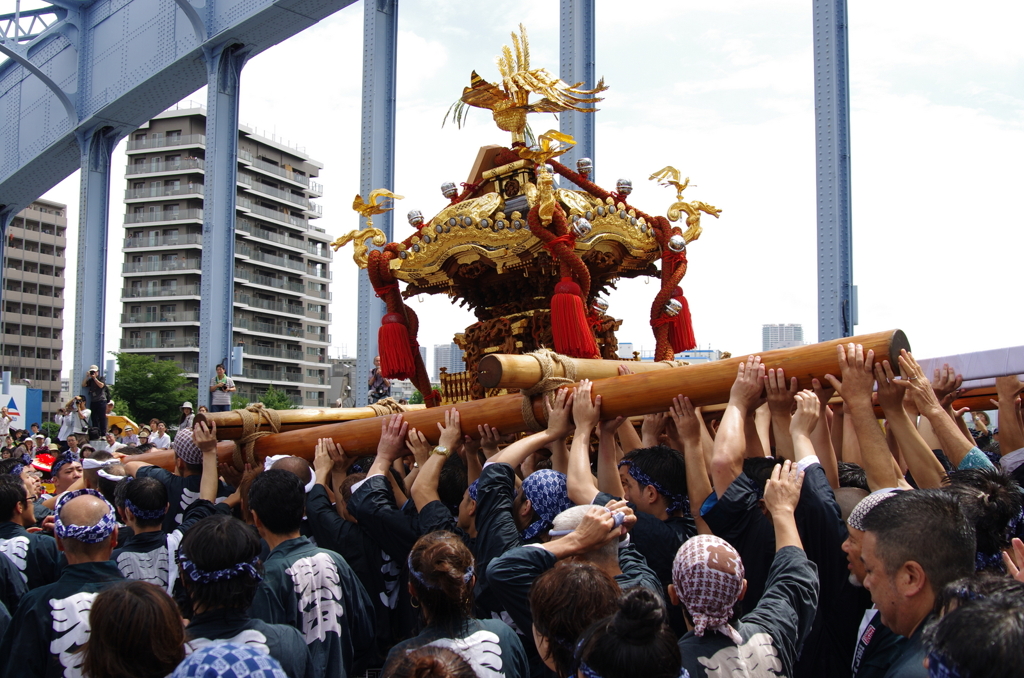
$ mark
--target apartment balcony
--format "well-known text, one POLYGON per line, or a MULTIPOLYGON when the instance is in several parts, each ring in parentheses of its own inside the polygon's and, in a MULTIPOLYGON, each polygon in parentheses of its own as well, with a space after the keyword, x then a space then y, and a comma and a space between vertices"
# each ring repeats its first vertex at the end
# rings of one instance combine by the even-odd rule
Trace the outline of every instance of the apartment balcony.
POLYGON ((185 209, 172 211, 166 210, 155 210, 136 213, 126 214, 124 221, 125 225, 142 223, 153 224, 160 223, 171 224, 188 221, 202 223, 203 221, 203 209, 185 209))
POLYGON ((201 260, 198 258, 178 258, 173 260, 154 262, 131 262, 123 264, 122 271, 125 274, 131 274, 172 271, 190 271, 198 273, 201 272, 201 260))
POLYGON ((146 151, 154 149, 176 148, 183 147, 205 147, 205 136, 200 134, 194 135, 177 135, 173 136, 161 135, 149 135, 144 139, 133 139, 128 141, 127 150, 130 153, 134 151, 146 151))
POLYGON ((234 294, 234 302, 250 307, 257 308, 304 317, 305 313, 302 304, 288 304, 280 302, 275 302, 244 294, 234 294))
POLYGON ((247 219, 238 219, 236 222, 236 231, 241 231, 245 233, 250 237, 260 239, 267 241, 302 252, 308 251, 307 243, 300 239, 290 237, 284 234, 276 233, 262 228, 247 219))
POLYGON ((187 360, 185 361, 178 361, 182 368, 182 372, 189 376, 194 375, 198 376, 199 360, 187 360))
POLYGON ((281 359, 296 361, 301 361, 304 359, 301 351, 251 345, 247 344, 243 346, 243 355, 247 355, 281 359))
POLYGON ((307 255, 322 259, 331 260, 332 258, 332 251, 329 245, 321 243, 318 241, 307 241, 304 248, 307 255))
POLYGON ((160 287, 126 288, 122 289, 121 296, 122 300, 130 299, 155 298, 199 297, 201 293, 199 285, 177 285, 172 287, 160 287))
POLYGON ((305 313, 305 317, 310 319, 329 322, 333 319, 331 313, 325 312, 311 311, 307 310, 305 313))
POLYGON ((302 261, 297 261, 284 257, 276 256, 255 250, 250 257, 255 261, 261 262, 278 267, 285 267, 300 272, 304 271, 306 267, 302 261))
MULTIPOLYGON (((250 180, 246 177, 247 182, 244 184, 247 190, 251 192, 264 195, 270 198, 296 205, 304 210, 311 209, 312 204, 307 198, 268 185, 254 180, 250 180)), ((241 177, 238 183, 243 183, 241 177)))
POLYGON ((198 350, 199 341, 198 337, 185 337, 171 338, 149 337, 147 338, 136 338, 122 339, 120 342, 121 349, 126 350, 159 349, 194 349, 198 350))
POLYGON ((249 368, 243 368, 243 378, 273 382, 278 382, 303 383, 303 377, 301 372, 292 372, 281 370, 268 370, 249 368))
MULTIPOLYGON (((250 402, 258 402, 263 394, 258 392, 238 390, 236 395, 249 401, 250 402)), ((303 398, 300 396, 285 394, 288 399, 297 407, 302 407, 304 404, 303 398)))
POLYGON ((144 236, 126 238, 124 242, 124 249, 157 248, 178 247, 196 245, 201 246, 202 240, 202 234, 187 234, 175 236, 152 236, 148 234, 144 236))
POLYGON ((233 321, 233 325, 235 330, 249 331, 250 332, 290 337, 298 339, 303 338, 304 334, 302 327, 292 327, 282 324, 270 324, 242 318, 236 316, 233 321))
POLYGON ((258 158, 256 158, 246 151, 240 150, 238 156, 240 160, 250 165, 251 169, 262 172, 266 174, 281 178, 299 185, 303 188, 309 188, 309 180, 306 176, 295 173, 284 168, 264 161, 258 158))
POLYGON ((193 171, 204 172, 205 165, 203 159, 193 158, 175 162, 155 161, 140 164, 130 165, 126 172, 126 177, 142 175, 164 175, 179 174, 184 172, 193 171))
POLYGON ((192 183, 177 187, 171 186, 159 186, 134 189, 129 189, 125 191, 125 202, 130 203, 181 196, 191 198, 201 199, 204 194, 204 185, 200 183, 192 183))
POLYGON ((197 324, 200 320, 200 316, 199 311, 180 311, 164 313, 164 312, 157 313, 121 314, 121 324, 191 324, 197 324))
POLYGON ((323 189, 322 185, 317 182, 310 180, 307 190, 311 195, 311 197, 322 197, 323 193, 323 189))
POLYGON ((270 221, 284 225, 307 230, 308 226, 306 221, 281 212, 256 205, 251 205, 251 211, 252 213, 270 221))
POLYGON ((329 271, 318 268, 314 266, 306 266, 306 274, 310 276, 316 277, 322 279, 329 280, 333 279, 333 273, 329 271))
POLYGON ((304 292, 304 295, 316 298, 323 299, 330 301, 332 298, 332 293, 325 290, 317 290, 307 287, 304 292))
POLYGON ((311 341, 319 343, 331 343, 331 334, 312 332, 305 332, 305 336, 307 341, 311 341))
POLYGON ((234 277, 243 280, 243 284, 248 283, 248 284, 264 286, 279 290, 300 294, 305 293, 306 288, 300 283, 295 283, 281 278, 271 277, 247 270, 236 267, 234 277))

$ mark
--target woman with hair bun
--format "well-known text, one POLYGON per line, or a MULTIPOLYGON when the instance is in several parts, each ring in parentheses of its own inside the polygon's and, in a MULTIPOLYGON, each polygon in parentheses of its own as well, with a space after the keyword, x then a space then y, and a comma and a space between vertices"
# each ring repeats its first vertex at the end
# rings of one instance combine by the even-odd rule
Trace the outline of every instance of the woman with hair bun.
POLYGON ((534 640, 540 656, 546 666, 557 674, 559 678, 568 678, 573 672, 575 647, 581 634, 596 621, 614 615, 621 590, 614 579, 602 569, 591 563, 575 561, 560 561, 554 567, 536 578, 530 591, 529 602, 533 620, 532 624, 534 640))
POLYGON ((689 678, 689 674, 682 666, 681 656, 675 635, 668 625, 668 614, 663 602, 657 595, 645 588, 639 587, 628 590, 619 599, 615 613, 591 626, 583 635, 577 646, 575 657, 578 678, 689 678))
POLYGON ((444 647, 426 646, 409 652, 398 659, 390 669, 388 675, 394 678, 476 678, 477 674, 465 659, 457 653, 444 647))
POLYGON ((395 646, 388 655, 384 674, 390 676, 411 652, 425 646, 449 648, 469 664, 474 674, 482 678, 527 678, 529 671, 525 651, 516 633, 501 620, 472 618, 473 590, 476 580, 473 556, 460 539, 450 532, 438 531, 419 537, 408 557, 409 587, 413 605, 421 608, 426 628, 418 635, 395 646))

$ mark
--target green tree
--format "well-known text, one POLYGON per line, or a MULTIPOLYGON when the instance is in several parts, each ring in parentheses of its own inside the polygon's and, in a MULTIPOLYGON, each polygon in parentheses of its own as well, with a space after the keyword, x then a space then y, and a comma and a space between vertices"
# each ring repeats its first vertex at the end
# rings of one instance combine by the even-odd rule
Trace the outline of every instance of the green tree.
POLYGON ((260 401, 266 408, 278 410, 296 409, 295 405, 285 392, 277 389, 276 390, 272 384, 259 398, 260 401))
POLYGON ((117 403, 127 406, 132 419, 139 422, 147 422, 153 418, 161 419, 174 426, 180 418, 180 405, 190 399, 194 402, 197 391, 184 374, 181 365, 173 361, 157 361, 151 356, 142 354, 114 353, 118 366, 115 383, 111 385, 112 396, 117 403))
POLYGON ((409 397, 409 404, 424 404, 424 398, 422 394, 418 389, 409 397))
POLYGON ((245 409, 246 406, 250 404, 250 402, 248 398, 241 396, 236 393, 231 393, 231 409, 245 409))

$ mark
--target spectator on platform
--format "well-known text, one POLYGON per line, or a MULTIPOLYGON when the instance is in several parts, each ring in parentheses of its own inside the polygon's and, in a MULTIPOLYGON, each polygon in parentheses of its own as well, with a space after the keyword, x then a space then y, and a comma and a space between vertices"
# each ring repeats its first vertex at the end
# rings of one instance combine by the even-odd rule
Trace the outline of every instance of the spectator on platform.
POLYGON ((391 390, 391 382, 382 375, 380 364, 380 356, 376 356, 373 361, 374 366, 371 370, 367 381, 369 389, 368 396, 368 404, 373 404, 382 399, 390 396, 391 390))
POLYGON ((83 380, 81 385, 86 391, 89 398, 88 402, 91 413, 91 425, 99 430, 101 434, 105 434, 107 429, 107 408, 109 397, 109 390, 102 377, 99 373, 98 365, 91 365, 86 376, 83 380))
POLYGON ((237 389, 232 379, 226 375, 226 370, 222 364, 216 365, 216 375, 211 381, 209 389, 211 396, 210 412, 221 412, 230 411, 231 407, 231 396, 237 389))

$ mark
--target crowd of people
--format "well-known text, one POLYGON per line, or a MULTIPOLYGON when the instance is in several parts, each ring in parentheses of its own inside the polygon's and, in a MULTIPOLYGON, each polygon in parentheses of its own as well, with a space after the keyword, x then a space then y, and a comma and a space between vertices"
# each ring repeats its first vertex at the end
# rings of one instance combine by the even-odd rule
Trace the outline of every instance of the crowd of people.
POLYGON ((905 351, 896 367, 853 344, 838 348, 840 371, 800 391, 794 378, 752 356, 740 363, 724 411, 703 413, 682 393, 636 428, 630 420, 602 417, 600 400, 587 380, 549 394, 545 430, 527 435, 503 435, 487 424, 466 432, 457 409, 446 410, 436 446, 398 415, 384 417, 375 456, 349 456, 340 438, 240 469, 217 460, 217 431, 184 412, 173 442, 174 470, 147 463, 139 437, 100 449, 71 436, 42 450, 19 443, 0 468, 0 677, 139 678, 179 676, 494 678, 915 677, 1010 677, 1024 665, 1024 433, 1017 376, 998 379, 998 430, 985 418, 952 409, 962 380, 945 367, 928 376, 905 351))

